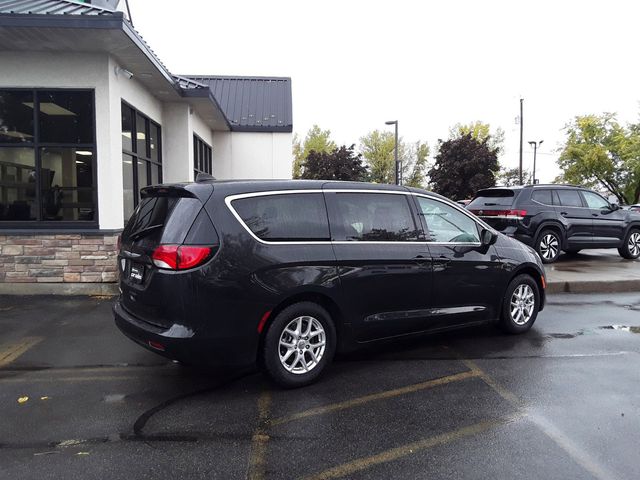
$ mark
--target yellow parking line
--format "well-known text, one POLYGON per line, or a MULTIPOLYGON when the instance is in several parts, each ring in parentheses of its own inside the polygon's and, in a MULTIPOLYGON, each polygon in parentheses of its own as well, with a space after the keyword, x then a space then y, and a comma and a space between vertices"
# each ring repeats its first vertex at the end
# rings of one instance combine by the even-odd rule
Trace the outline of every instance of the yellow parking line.
POLYGON ((522 417, 523 413, 518 413, 504 418, 480 422, 472 425, 421 440, 395 448, 370 456, 357 459, 304 478, 307 480, 324 480, 349 476, 354 473, 384 463, 400 459, 426 449, 449 443, 459 439, 477 434, 498 426, 515 421, 522 417))
POLYGON ((341 402, 314 408, 283 417, 272 420, 269 425, 274 426, 308 417, 325 414, 331 412, 352 408, 358 406, 374 401, 391 398, 450 383, 464 380, 478 376, 480 372, 473 370, 460 373, 423 382, 391 390, 381 392, 360 397, 341 402))
POLYGON ((26 337, 17 343, 8 346, 0 351, 0 367, 4 367, 14 361, 31 348, 42 341, 43 337, 26 337))
MULTIPOLYGON (((565 434, 555 426, 552 422, 545 418, 534 414, 527 414, 529 420, 544 434, 563 450, 579 465, 599 480, 612 480, 617 477, 611 473, 604 467, 595 462, 591 456, 577 445, 565 434)), ((469 368, 476 372, 480 378, 503 398, 514 406, 520 409, 526 408, 526 403, 501 385, 474 362, 472 360, 460 358, 469 368)))
POLYGON ((270 414, 271 398, 271 394, 267 391, 263 391, 258 398, 258 424, 252 437, 252 441, 249 459, 249 465, 247 477, 250 480, 262 480, 265 478, 267 445, 270 437, 267 433, 268 419, 270 414))

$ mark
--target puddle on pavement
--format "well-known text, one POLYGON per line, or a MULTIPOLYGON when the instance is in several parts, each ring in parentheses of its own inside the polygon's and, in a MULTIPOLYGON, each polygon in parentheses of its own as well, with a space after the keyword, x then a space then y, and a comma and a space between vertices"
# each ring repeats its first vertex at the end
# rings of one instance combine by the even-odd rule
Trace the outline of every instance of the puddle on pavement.
POLYGON ((640 326, 635 326, 615 325, 608 325, 610 326, 605 326, 599 327, 600 329, 607 330, 613 330, 626 332, 633 333, 640 333, 640 326))
POLYGON ((586 335, 595 334, 602 330, 609 330, 625 332, 632 333, 640 334, 640 326, 612 325, 602 326, 589 329, 584 329, 579 331, 575 333, 551 333, 545 335, 546 338, 565 339, 571 339, 579 336, 586 335))

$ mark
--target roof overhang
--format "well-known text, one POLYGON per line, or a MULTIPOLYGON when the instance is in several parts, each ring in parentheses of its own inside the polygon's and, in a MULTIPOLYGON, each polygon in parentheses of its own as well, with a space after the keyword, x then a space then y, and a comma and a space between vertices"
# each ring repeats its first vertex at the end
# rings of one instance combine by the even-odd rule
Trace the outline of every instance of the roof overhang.
POLYGON ((105 53, 111 55, 121 67, 133 73, 135 79, 150 91, 159 100, 168 102, 187 101, 209 127, 215 130, 229 130, 229 126, 219 106, 208 88, 198 89, 183 89, 142 38, 133 28, 120 11, 107 15, 48 15, 26 14, 0 14, 0 51, 31 51, 85 53, 105 53))

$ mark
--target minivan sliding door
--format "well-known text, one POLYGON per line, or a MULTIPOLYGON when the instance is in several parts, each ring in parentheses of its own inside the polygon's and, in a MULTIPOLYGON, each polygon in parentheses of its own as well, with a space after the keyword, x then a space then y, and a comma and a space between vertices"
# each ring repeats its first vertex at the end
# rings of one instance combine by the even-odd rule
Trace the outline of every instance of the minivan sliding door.
POLYGON ((329 209, 332 240, 341 286, 342 305, 358 341, 365 341, 399 335, 427 329, 425 325, 431 300, 431 282, 430 259, 424 250, 424 242, 418 227, 417 216, 408 196, 400 192, 373 192, 332 191, 324 193, 329 209))

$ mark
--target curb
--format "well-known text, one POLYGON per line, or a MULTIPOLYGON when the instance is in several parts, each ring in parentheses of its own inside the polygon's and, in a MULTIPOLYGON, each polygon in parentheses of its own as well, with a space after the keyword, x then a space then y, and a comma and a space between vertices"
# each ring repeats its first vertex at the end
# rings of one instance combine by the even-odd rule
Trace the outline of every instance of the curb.
POLYGON ((0 283, 0 295, 64 295, 111 296, 118 295, 119 292, 117 283, 0 283))
POLYGON ((640 279, 633 279, 631 280, 595 281, 584 281, 548 282, 546 290, 547 294, 565 293, 611 293, 634 292, 640 292, 640 279))

